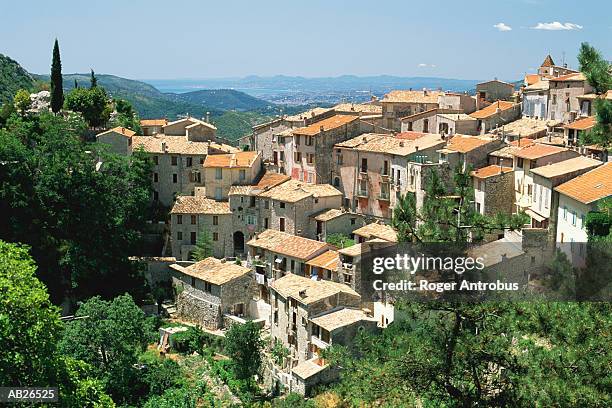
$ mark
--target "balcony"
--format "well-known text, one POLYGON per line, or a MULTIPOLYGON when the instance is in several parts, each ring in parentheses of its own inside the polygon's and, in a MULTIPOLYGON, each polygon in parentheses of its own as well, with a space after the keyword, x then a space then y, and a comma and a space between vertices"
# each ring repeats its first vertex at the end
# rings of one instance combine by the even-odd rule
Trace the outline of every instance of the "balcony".
POLYGON ((312 344, 318 348, 321 349, 325 349, 331 346, 327 343, 317 337, 313 335, 312 337, 311 335, 311 344, 312 344))

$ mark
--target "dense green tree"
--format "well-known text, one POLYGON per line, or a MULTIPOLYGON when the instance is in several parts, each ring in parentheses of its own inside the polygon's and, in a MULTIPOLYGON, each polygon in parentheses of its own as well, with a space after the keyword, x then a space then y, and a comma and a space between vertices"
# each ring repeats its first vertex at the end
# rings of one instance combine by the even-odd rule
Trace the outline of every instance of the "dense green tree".
POLYGON ((60 350, 67 355, 90 364, 96 372, 98 378, 103 379, 106 389, 116 401, 133 401, 142 396, 138 389, 142 388, 139 369, 134 366, 137 362, 139 356, 144 350, 151 337, 151 327, 145 318, 144 313, 134 302, 130 296, 126 294, 115 298, 111 301, 105 301, 98 297, 94 297, 88 300, 80 306, 75 315, 77 319, 67 323, 60 345, 60 350))
MULTIPOLYGON (((612 88, 612 69, 608 61, 605 60, 599 51, 587 43, 582 43, 579 53, 578 58, 580 65, 580 69, 585 75, 589 83, 595 90, 598 95, 602 95, 612 88)), ((582 142, 586 144, 597 144, 601 146, 605 149, 606 155, 608 150, 612 145, 612 100, 605 98, 599 98, 594 101, 595 115, 597 120, 595 126, 588 132, 584 136, 582 142)))
POLYGON ((191 254, 191 259, 195 261, 200 261, 209 257, 213 256, 213 244, 211 232, 204 228, 201 228, 198 234, 195 247, 191 254))
POLYGON ((164 359, 164 360, 148 363, 144 369, 143 380, 148 388, 148 395, 162 395, 167 390, 173 388, 181 388, 185 383, 182 371, 178 363, 170 359, 164 359))
POLYGON ((0 110, 0 128, 4 127, 11 115, 17 112, 13 103, 9 101, 5 101, 2 105, 2 107, 0 110))
POLYGON ((52 112, 57 113, 61 110, 64 104, 63 85, 62 70, 59 46, 57 38, 55 40, 52 58, 51 73, 50 77, 51 87, 51 108, 52 112))
POLYGON ((112 122, 113 126, 119 126, 131 129, 138 134, 142 134, 142 130, 140 126, 140 119, 138 115, 131 104, 127 100, 121 99, 114 99, 114 103, 116 114, 112 122))
POLYGON ((144 405, 143 408, 197 408, 197 398, 193 391, 188 388, 183 388, 177 389, 173 388, 167 390, 163 395, 151 397, 144 405))
POLYGON ((248 321, 244 324, 233 324, 226 334, 225 341, 225 351, 232 360, 233 373, 236 379, 243 380, 250 379, 254 376, 259 373, 261 365, 261 351, 263 347, 263 341, 261 338, 260 328, 252 321, 248 321))
POLYGON ((61 338, 63 326, 60 321, 58 308, 52 305, 44 286, 34 275, 36 267, 25 247, 0 241, 0 291, 2 295, 0 303, 0 341, 3 345, 3 350, 0 354, 0 384, 7 386, 55 386, 59 387, 60 407, 93 407, 101 408, 114 407, 114 403, 104 391, 101 383, 92 376, 91 367, 85 363, 59 354, 57 350, 57 345, 61 338))
POLYGON ((340 233, 335 233, 327 236, 326 241, 326 242, 331 244, 337 247, 338 248, 345 248, 351 246, 355 244, 355 241, 348 236, 348 235, 340 233))
POLYGON ((16 92, 13 102, 16 108, 23 117, 26 114, 27 110, 31 108, 32 104, 30 97, 30 93, 27 90, 21 89, 16 92))
POLYGON ((67 95, 64 103, 65 109, 81 113, 89 126, 93 128, 102 126, 110 119, 110 101, 106 92, 103 88, 97 86, 92 88, 75 88, 67 95))
POLYGON ((150 200, 150 165, 140 150, 128 158, 106 153, 97 145, 89 145, 82 142, 79 136, 85 129, 84 123, 76 117, 65 118, 48 114, 30 115, 24 119, 13 116, 5 128, 0 130, 0 210, 3 215, 0 219, 0 239, 29 244, 39 268, 39 276, 48 286, 54 299, 59 302, 67 295, 79 300, 97 294, 110 298, 127 291, 139 299, 143 297, 144 281, 140 268, 127 258, 141 252, 141 233, 146 225, 145 216, 150 200), (96 158, 102 158, 102 164, 96 164, 96 158))

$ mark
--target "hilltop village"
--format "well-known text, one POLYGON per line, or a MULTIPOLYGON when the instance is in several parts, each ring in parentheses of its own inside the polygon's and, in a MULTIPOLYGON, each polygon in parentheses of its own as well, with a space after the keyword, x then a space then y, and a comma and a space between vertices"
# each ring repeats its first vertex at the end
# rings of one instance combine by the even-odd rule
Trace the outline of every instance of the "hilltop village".
POLYGON ((474 191, 473 209, 484 216, 525 214, 527 222, 517 231, 500 230, 484 237, 483 250, 497 242, 512 244, 517 267, 522 274, 534 260, 534 243, 555 242, 572 246, 588 242, 585 218, 612 194, 612 167, 606 146, 580 143, 582 136, 596 125, 595 102, 599 99, 612 99, 612 92, 596 93, 583 73, 556 64, 548 55, 535 73, 526 75, 520 87, 495 79, 478 84, 473 95, 440 90, 395 90, 365 103, 343 103, 330 108, 316 108, 293 116, 283 116, 252 128, 252 133, 240 139, 239 149, 216 139, 216 127, 202 119, 188 117, 170 122, 165 119, 140 120, 141 134, 120 126, 95 135, 97 143, 108 144, 111 151, 126 156, 141 148, 152 163, 152 200, 168 211, 168 219, 157 224, 164 243, 157 257, 138 258, 147 264, 149 284, 171 279, 177 296, 163 305, 165 312, 176 321, 203 327, 208 332, 222 335, 232 325, 253 321, 261 327, 265 336, 288 350, 287 359, 266 359, 264 378, 306 396, 315 385, 332 381, 338 373, 322 356, 322 351, 333 345, 348 345, 358 331, 381 331, 394 321, 393 303, 364 296, 360 259, 376 244, 398 242, 398 232, 392 225, 393 214, 403 196, 412 195, 418 212, 424 204, 432 174, 451 187, 455 168, 468 169, 474 191), (206 242, 208 256, 195 262, 191 259, 202 242, 206 242))

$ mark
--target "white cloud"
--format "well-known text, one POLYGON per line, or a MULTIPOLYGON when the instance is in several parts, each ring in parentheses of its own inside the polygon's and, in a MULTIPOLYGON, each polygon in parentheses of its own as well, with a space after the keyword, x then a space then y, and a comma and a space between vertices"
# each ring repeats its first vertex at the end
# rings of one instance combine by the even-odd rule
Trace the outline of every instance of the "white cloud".
POLYGON ((507 31, 511 31, 512 29, 511 27, 502 22, 501 22, 494 25, 492 26, 495 28, 499 31, 503 31, 501 32, 507 31))
POLYGON ((419 66, 417 67, 423 68, 431 67, 429 68, 435 68, 436 66, 435 64, 431 64, 421 63, 417 65, 419 66))
POLYGON ((531 29, 544 30, 551 30, 555 31, 560 30, 578 30, 583 28, 583 26, 573 23, 568 23, 570 22, 563 23, 556 21, 549 23, 539 23, 531 29))

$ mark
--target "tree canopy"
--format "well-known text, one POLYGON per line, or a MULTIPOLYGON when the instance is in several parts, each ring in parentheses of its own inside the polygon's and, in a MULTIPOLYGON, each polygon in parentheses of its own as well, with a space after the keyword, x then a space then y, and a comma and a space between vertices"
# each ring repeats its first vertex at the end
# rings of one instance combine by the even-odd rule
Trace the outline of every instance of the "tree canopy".
POLYGON ((58 41, 59 40, 55 39, 52 56, 52 60, 50 80, 51 84, 50 93, 51 91, 51 109, 53 113, 58 113, 62 108, 64 104, 63 85, 62 70, 60 53, 58 41))

